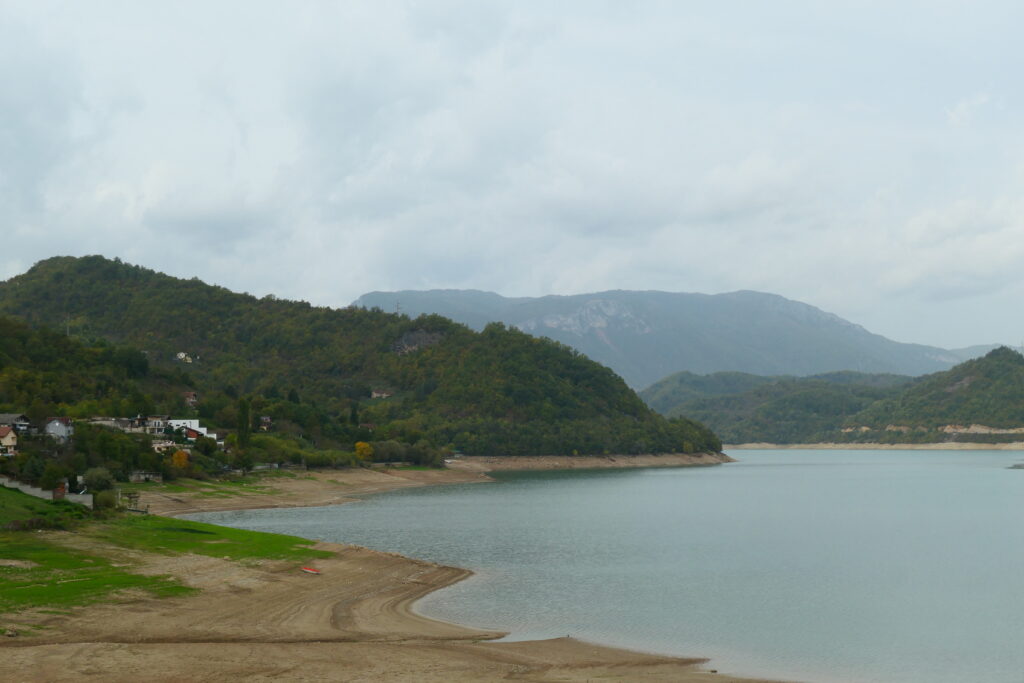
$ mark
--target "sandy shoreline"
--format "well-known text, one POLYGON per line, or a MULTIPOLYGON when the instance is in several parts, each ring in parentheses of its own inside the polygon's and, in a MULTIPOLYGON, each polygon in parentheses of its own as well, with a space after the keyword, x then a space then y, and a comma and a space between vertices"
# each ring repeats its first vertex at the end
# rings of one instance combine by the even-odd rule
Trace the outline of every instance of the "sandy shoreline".
POLYGON ((797 450, 930 450, 1024 450, 1024 441, 1016 442, 991 444, 983 443, 959 442, 949 442, 922 444, 846 443, 778 444, 764 442, 740 444, 729 444, 723 445, 723 451, 736 450, 784 450, 788 449, 797 450))
POLYGON ((490 471, 676 467, 717 465, 735 461, 725 454, 695 454, 691 455, 581 456, 468 456, 454 459, 446 469, 422 470, 391 468, 310 471, 293 478, 266 479, 266 483, 273 491, 226 497, 215 497, 193 492, 167 492, 158 487, 141 492, 140 505, 154 514, 172 516, 204 512, 249 509, 290 507, 309 507, 349 503, 364 495, 402 488, 429 485, 463 483, 478 483, 492 481, 486 474, 490 471))
MULTIPOLYGON (((102 546, 98 540, 71 533, 51 532, 57 541, 122 559, 144 573, 170 575, 202 591, 200 595, 159 600, 142 594, 123 597, 123 601, 71 610, 69 614, 38 613, 18 615, 16 622, 44 627, 33 636, 1 639, 0 679, 26 681, 212 681, 235 680, 356 681, 471 681, 509 679, 531 681, 642 680, 752 682, 702 669, 703 660, 660 656, 595 645, 568 638, 523 642, 490 642, 503 634, 428 619, 410 609, 418 598, 470 576, 472 572, 354 546, 324 543, 316 546, 336 554, 311 563, 323 572, 319 577, 300 572, 294 563, 267 561, 247 564, 200 555, 162 556, 102 546)), ((197 495, 147 493, 144 500, 166 515, 217 509, 341 503, 358 495, 402 487, 488 480, 479 468, 487 464, 466 459, 465 467, 442 471, 405 470, 320 472, 309 478, 275 480, 273 493, 214 500, 197 495)))
POLYGON ((654 468, 663 467, 710 466, 736 461, 723 453, 703 453, 698 454, 579 456, 470 456, 453 460, 448 466, 450 470, 473 472, 538 470, 654 468))

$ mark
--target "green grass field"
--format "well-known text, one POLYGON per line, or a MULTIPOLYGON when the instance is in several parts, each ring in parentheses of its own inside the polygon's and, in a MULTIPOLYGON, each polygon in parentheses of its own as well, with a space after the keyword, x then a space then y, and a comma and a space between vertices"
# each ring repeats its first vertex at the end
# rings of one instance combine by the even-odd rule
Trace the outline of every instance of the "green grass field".
POLYGON ((130 516, 93 526, 83 532, 110 543, 126 548, 163 554, 190 553, 229 558, 233 560, 269 559, 292 560, 300 562, 319 557, 328 557, 332 553, 312 549, 313 541, 297 537, 244 530, 157 516, 130 516))
POLYGON ((333 554, 311 548, 315 542, 297 537, 242 530, 164 517, 124 515, 104 520, 89 520, 86 509, 67 503, 53 503, 30 497, 17 491, 0 488, 0 519, 4 524, 29 519, 50 519, 67 522, 75 534, 98 541, 96 552, 88 552, 62 545, 59 534, 36 531, 0 531, 0 613, 16 612, 29 608, 64 609, 119 598, 118 594, 130 590, 142 590, 158 597, 187 595, 195 591, 169 577, 136 575, 117 550, 122 549, 162 554, 194 553, 244 562, 266 559, 302 562, 333 554))
POLYGON ((44 526, 51 528, 64 528, 90 516, 89 510, 79 505, 61 501, 54 503, 30 496, 15 489, 0 487, 0 529, 5 529, 11 522, 22 522, 28 520, 42 520, 44 526))
POLYGON ((161 597, 189 594, 194 591, 169 578, 134 574, 124 568, 113 566, 108 559, 78 551, 72 551, 52 542, 43 534, 32 532, 0 532, 0 614, 32 607, 49 607, 64 608, 98 602, 115 592, 130 589, 141 589, 161 597), (16 566, 6 565, 13 560, 16 566))

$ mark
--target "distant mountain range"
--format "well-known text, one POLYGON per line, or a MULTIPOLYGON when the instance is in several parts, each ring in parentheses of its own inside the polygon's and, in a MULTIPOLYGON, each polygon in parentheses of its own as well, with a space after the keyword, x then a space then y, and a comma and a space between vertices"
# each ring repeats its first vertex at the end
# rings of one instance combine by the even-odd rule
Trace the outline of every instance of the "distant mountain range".
POLYGON ((437 313, 479 330, 490 322, 502 322, 534 335, 548 337, 570 346, 616 371, 634 388, 644 388, 678 371, 706 374, 730 370, 761 375, 788 375, 803 376, 846 370, 861 372, 918 375, 944 370, 994 349, 995 345, 950 350, 930 346, 896 342, 807 304, 766 293, 743 291, 715 295, 621 290, 566 296, 506 298, 495 293, 475 290, 409 290, 394 292, 372 292, 359 297, 353 305, 416 316, 426 313, 437 313))

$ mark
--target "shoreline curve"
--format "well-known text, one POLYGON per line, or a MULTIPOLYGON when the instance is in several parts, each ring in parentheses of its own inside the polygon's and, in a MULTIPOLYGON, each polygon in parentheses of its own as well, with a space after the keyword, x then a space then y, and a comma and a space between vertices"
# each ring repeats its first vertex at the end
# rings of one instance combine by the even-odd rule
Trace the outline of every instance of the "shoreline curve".
MULTIPOLYGON (((129 560, 144 573, 170 575, 202 591, 196 596, 162 599, 136 595, 128 602, 103 604, 61 615, 39 614, 28 616, 44 635, 23 639, 4 639, 0 678, 47 681, 131 680, 135 681, 257 679, 423 681, 472 681, 511 678, 529 681, 642 680, 696 683, 710 678, 725 683, 770 683, 765 680, 735 677, 701 668, 709 660, 651 654, 590 643, 567 637, 548 640, 493 642, 506 633, 446 622, 418 613, 413 607, 421 597, 471 576, 472 571, 351 545, 319 543, 316 547, 335 554, 311 563, 323 572, 318 577, 298 571, 292 562, 262 562, 251 566, 204 555, 162 556, 134 552, 129 560)), ((312 504, 344 504, 367 494, 409 486, 489 481, 479 463, 441 476, 429 471, 327 472, 283 486, 270 507, 296 506, 296 497, 319 490, 312 504)), ((150 501, 171 516, 214 510, 213 505, 190 505, 189 496, 159 494, 150 501)), ((269 501, 248 497, 227 510, 266 507, 269 501)), ((75 545, 101 542, 63 533, 60 542, 75 545)), ((639 458, 624 466, 679 466, 663 459, 647 465, 639 458)), ((534 461, 535 468, 552 469, 553 461, 534 461)), ((124 553, 123 549, 91 547, 93 551, 124 553)), ((716 464, 703 459, 688 466, 716 464)), ((606 467, 626 456, 611 456, 606 467)))

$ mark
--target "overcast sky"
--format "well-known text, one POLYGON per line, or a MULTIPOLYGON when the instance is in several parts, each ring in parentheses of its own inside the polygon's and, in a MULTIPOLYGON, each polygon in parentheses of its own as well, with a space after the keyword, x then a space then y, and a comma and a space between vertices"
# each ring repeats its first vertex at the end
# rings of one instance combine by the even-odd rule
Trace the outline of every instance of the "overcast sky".
POLYGON ((566 294, 611 289, 719 292, 752 288, 806 301, 895 339, 947 346, 1020 341, 1024 335, 1024 56, 1022 3, 921 1, 493 2, 64 2, 0 2, 0 278, 7 279, 48 256, 100 254, 245 291, 341 306, 370 290, 473 287, 511 295, 566 294))

